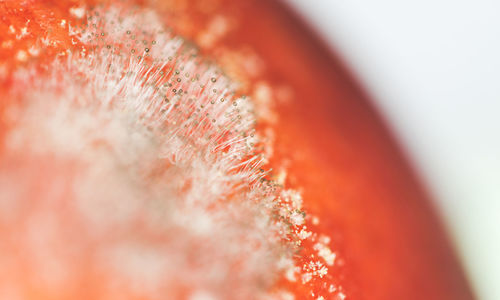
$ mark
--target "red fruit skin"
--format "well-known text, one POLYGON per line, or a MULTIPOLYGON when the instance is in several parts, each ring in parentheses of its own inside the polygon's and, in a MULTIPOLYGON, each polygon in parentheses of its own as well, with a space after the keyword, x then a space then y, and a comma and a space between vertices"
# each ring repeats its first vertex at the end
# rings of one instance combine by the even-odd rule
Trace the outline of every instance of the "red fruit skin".
MULTIPOLYGON (((252 48, 264 61, 265 69, 261 75, 249 79, 251 86, 262 79, 276 85, 287 84, 293 92, 288 102, 277 104, 278 121, 271 126, 276 132, 275 155, 269 166, 279 168, 283 161, 288 161, 287 186, 303 191, 305 210, 310 214, 319 216, 321 222, 314 229, 332 236, 332 246, 338 253, 339 261, 330 272, 342 286, 349 299, 441 299, 465 300, 474 298, 448 239, 426 193, 368 97, 347 69, 295 15, 280 2, 265 0, 228 0, 208 1, 210 9, 207 13, 193 9, 200 6, 198 1, 186 1, 181 12, 171 10, 171 1, 160 1, 153 4, 175 30, 193 40, 214 14, 223 14, 236 21, 234 28, 217 43, 228 49, 252 48)), ((26 63, 43 66, 43 62, 66 50, 77 47, 59 21, 73 18, 68 12, 70 7, 82 4, 75 1, 32 1, 0 1, 0 61, 1 95, 9 87, 8 72, 26 63), (43 49, 39 55, 25 60, 18 56, 19 51, 28 51, 41 35, 59 42, 53 46, 43 49), (17 28, 29 26, 29 36, 16 40, 16 33, 9 32, 11 24, 17 28)), ((309 287, 283 282, 282 284, 295 292, 297 300, 311 298, 309 287)), ((201 48, 206 55, 220 57, 219 48, 201 48)), ((316 280, 311 288, 315 291, 324 290, 323 282, 316 280)), ((98 293, 90 288, 80 295, 98 293)), ((3 120, 1 128, 9 125, 3 120)))
POLYGON ((321 217, 320 227, 333 237, 333 244, 344 260, 343 267, 338 271, 345 289, 353 299, 474 299, 460 265, 428 196, 379 114, 373 107, 368 95, 362 89, 340 60, 331 54, 325 45, 299 21, 297 16, 275 1, 255 1, 251 11, 247 11, 246 29, 243 35, 247 42, 257 47, 270 66, 271 78, 291 83, 296 93, 292 104, 279 107, 280 120, 276 130, 279 134, 276 143, 279 155, 291 157, 290 185, 303 187, 306 211, 321 217), (261 17, 250 24, 252 13, 261 12, 261 17))

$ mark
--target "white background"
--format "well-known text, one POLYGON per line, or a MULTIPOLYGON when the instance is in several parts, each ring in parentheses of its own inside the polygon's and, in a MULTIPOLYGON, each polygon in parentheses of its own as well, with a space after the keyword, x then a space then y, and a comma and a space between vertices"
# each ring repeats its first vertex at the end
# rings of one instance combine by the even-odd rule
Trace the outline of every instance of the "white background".
POLYGON ((378 107, 384 114, 396 135, 406 148, 419 172, 432 192, 451 233, 479 299, 500 300, 500 1, 480 0, 287 0, 295 6, 300 14, 339 52, 373 97, 378 107))

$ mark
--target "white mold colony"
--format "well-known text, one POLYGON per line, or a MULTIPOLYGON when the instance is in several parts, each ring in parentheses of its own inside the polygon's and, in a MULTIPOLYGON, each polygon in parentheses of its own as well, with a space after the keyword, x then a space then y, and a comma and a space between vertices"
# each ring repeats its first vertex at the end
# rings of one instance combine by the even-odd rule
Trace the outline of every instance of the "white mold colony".
MULTIPOLYGON (((293 257, 302 240, 311 237, 304 227, 300 196, 292 191, 284 191, 264 178, 265 174, 260 168, 264 159, 257 149, 259 144, 254 127, 255 120, 249 100, 235 95, 235 86, 215 67, 206 63, 182 40, 165 31, 155 14, 147 10, 127 11, 110 7, 101 7, 87 13, 87 25, 81 28, 69 27, 75 42, 84 45, 78 52, 66 52, 53 63, 43 75, 33 70, 17 71, 14 86, 23 88, 12 91, 11 97, 17 97, 16 105, 11 107, 9 115, 15 125, 7 136, 6 162, 0 163, 0 224, 23 224, 5 236, 6 245, 16 245, 29 268, 22 271, 15 263, 14 249, 8 246, 0 251, 0 264, 10 262, 10 276, 0 277, 0 292, 22 295, 21 282, 63 293, 82 278, 98 275, 103 293, 127 299, 130 294, 156 299, 172 299, 188 297, 195 299, 267 299, 266 290, 287 270, 293 269, 293 257)), ((322 253, 332 256, 323 247, 322 253)), ((324 268, 317 272, 324 277, 324 268)))

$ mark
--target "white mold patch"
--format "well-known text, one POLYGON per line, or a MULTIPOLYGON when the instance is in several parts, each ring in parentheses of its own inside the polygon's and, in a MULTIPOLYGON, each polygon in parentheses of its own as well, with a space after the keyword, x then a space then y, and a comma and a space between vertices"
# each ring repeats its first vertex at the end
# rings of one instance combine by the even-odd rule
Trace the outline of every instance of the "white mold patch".
MULTIPOLYGON (((297 269, 292 262, 301 242, 312 235, 305 230, 300 193, 286 190, 264 178, 266 174, 260 170, 266 158, 257 149, 259 142, 251 100, 238 96, 235 85, 215 66, 208 64, 180 38, 170 35, 151 10, 129 11, 119 7, 104 6, 97 9, 71 8, 70 13, 76 18, 87 18, 87 26, 79 29, 68 24, 74 39, 83 43, 84 51, 68 52, 54 61, 43 74, 34 70, 19 70, 13 78, 12 103, 17 112, 13 127, 7 134, 5 157, 17 164, 0 164, 0 223, 12 223, 6 210, 17 211, 16 222, 26 225, 0 232, 38 268, 11 269, 12 277, 21 276, 29 287, 39 284, 40 271, 51 284, 53 291, 66 290, 88 277, 97 277, 103 291, 127 292, 150 299, 178 299, 186 297, 186 288, 193 299, 267 299, 266 291, 288 270, 289 280, 295 280, 297 269)), ((327 267, 312 261, 301 280, 306 283, 314 276, 326 276, 327 267)), ((318 247, 319 255, 330 265, 332 253, 318 247)), ((9 251, 0 255, 17 263, 18 257, 9 251)), ((294 299, 285 291, 280 299, 294 299)), ((262 87, 257 97, 268 97, 262 87)))

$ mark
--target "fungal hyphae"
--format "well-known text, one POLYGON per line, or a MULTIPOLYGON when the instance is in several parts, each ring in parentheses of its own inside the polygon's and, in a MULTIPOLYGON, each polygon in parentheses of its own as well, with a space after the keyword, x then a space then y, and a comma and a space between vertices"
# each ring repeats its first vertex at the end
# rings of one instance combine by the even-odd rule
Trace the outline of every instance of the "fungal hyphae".
MULTIPOLYGON (((18 224, 3 237, 6 247, 0 247, 0 265, 4 271, 0 277, 0 294, 30 298, 35 293, 41 297, 69 297, 75 290, 86 291, 97 297, 117 299, 183 299, 293 299, 293 293, 278 284, 281 280, 306 286, 318 278, 330 278, 329 270, 335 262, 336 254, 330 249, 328 237, 318 235, 308 229, 300 193, 284 187, 280 181, 269 177, 272 171, 265 166, 273 145, 256 129, 256 123, 270 112, 255 105, 255 101, 240 94, 238 81, 230 78, 216 65, 200 55, 192 45, 168 30, 152 10, 123 4, 93 7, 76 6, 69 9, 73 19, 57 22, 69 34, 72 46, 59 52, 41 68, 28 64, 12 71, 3 114, 7 125, 4 138, 3 160, 0 166, 0 224, 18 224), (303 243, 314 245, 312 254, 301 255, 303 243)), ((18 53, 17 61, 24 62, 58 43, 42 37, 37 46, 18 53)), ((325 288, 331 295, 342 296, 341 288, 325 280, 325 288)), ((13 26, 11 31, 21 39, 30 32, 13 26)), ((263 83, 262 98, 268 93, 263 83)))

